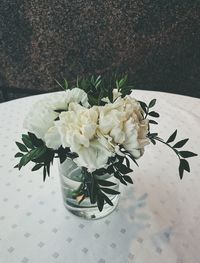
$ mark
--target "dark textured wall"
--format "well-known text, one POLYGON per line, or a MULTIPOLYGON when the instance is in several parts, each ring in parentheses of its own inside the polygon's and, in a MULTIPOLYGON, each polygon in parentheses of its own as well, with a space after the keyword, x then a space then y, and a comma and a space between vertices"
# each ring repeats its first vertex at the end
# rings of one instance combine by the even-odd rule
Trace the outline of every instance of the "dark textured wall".
POLYGON ((85 0, 0 0, 0 85, 48 91, 57 88, 54 79, 61 80, 63 76, 73 81, 77 75, 81 76, 93 73, 102 74, 110 70, 117 70, 127 72, 135 84, 135 88, 158 90, 185 94, 200 97, 200 14, 199 1, 185 0, 118 0, 93 1, 85 0))

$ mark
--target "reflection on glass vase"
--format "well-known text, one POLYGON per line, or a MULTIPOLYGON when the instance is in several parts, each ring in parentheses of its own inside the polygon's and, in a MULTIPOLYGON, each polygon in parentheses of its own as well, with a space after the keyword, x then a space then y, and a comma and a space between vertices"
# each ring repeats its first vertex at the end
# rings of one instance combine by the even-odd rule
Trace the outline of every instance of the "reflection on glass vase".
MULTIPOLYGON (((83 176, 79 167, 71 160, 67 158, 61 165, 59 162, 59 172, 61 181, 62 193, 65 207, 73 214, 80 217, 87 219, 96 219, 104 217, 112 212, 116 207, 118 203, 119 199, 119 195, 108 195, 114 206, 111 206, 106 203, 103 208, 104 209, 100 212, 96 204, 91 204, 89 196, 80 202, 82 196, 81 192, 83 185, 83 176)), ((99 178, 113 182, 117 184, 112 187, 113 190, 119 191, 119 182, 114 176, 109 174, 102 175, 104 176, 99 176, 99 178)))

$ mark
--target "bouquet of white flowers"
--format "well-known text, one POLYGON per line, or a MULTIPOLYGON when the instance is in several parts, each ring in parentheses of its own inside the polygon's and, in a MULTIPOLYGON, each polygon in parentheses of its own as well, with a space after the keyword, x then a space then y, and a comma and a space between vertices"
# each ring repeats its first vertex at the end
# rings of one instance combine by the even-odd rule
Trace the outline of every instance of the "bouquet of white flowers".
POLYGON ((14 157, 21 157, 17 166, 19 169, 31 161, 35 164, 32 170, 33 171, 43 168, 43 180, 50 174, 50 166, 54 158, 59 158, 61 163, 70 158, 81 169, 83 177, 83 184, 76 197, 81 197, 78 202, 82 202, 87 197, 93 205, 95 202, 101 212, 105 203, 107 203, 112 206, 112 202, 108 195, 115 195, 120 193, 110 188, 114 184, 106 180, 100 179, 101 176, 106 174, 113 174, 122 184, 133 183, 132 179, 129 173, 133 171, 130 165, 130 159, 137 165, 137 159, 143 155, 145 146, 151 143, 156 144, 156 141, 163 143, 171 148, 178 157, 180 161, 179 170, 180 178, 182 179, 184 170, 190 171, 189 165, 186 158, 196 156, 196 154, 188 151, 180 151, 180 148, 185 145, 188 139, 181 140, 172 146, 171 143, 176 139, 177 130, 165 141, 159 137, 157 133, 150 133, 150 126, 158 123, 151 118, 158 118, 159 114, 151 109, 156 104, 156 99, 152 99, 149 104, 136 100, 131 94, 132 86, 128 84, 127 76, 120 79, 114 77, 107 81, 99 76, 98 78, 83 79, 77 82, 75 86, 70 89, 67 81, 65 79, 63 87, 65 91, 47 96, 42 100, 37 102, 30 110, 24 122, 24 128, 28 129, 28 134, 22 134, 22 143, 15 142, 20 150, 14 157))

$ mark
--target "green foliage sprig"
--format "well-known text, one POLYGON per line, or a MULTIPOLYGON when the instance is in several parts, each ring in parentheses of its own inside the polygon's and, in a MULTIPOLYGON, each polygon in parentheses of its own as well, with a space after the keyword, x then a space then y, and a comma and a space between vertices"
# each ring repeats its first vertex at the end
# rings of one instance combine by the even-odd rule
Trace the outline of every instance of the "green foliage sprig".
POLYGON ((68 158, 72 159, 78 156, 76 153, 72 153, 69 148, 65 148, 61 147, 57 150, 54 150, 50 148, 48 148, 42 140, 37 138, 33 133, 28 132, 28 134, 22 134, 22 142, 15 142, 18 147, 20 151, 15 154, 15 157, 20 159, 19 163, 14 167, 19 169, 19 170, 24 166, 30 162, 36 163, 35 164, 32 169, 32 171, 36 171, 42 168, 43 170, 43 180, 45 181, 47 175, 50 176, 50 165, 54 163, 53 162, 54 158, 59 158, 61 163, 65 161, 67 157, 68 158))
POLYGON ((190 172, 190 167, 188 161, 185 159, 192 157, 197 156, 197 154, 190 151, 186 151, 178 150, 181 148, 187 143, 189 139, 184 139, 177 142, 173 145, 172 144, 176 138, 177 132, 177 130, 175 130, 165 142, 162 138, 158 137, 158 133, 149 133, 148 136, 151 141, 155 146, 156 142, 157 141, 158 141, 166 145, 171 149, 173 150, 173 151, 177 156, 179 160, 179 175, 181 180, 183 177, 184 171, 190 172))
POLYGON ((37 138, 34 134, 29 132, 27 135, 25 134, 22 135, 22 143, 18 142, 16 142, 16 144, 21 152, 19 152, 14 156, 21 159, 20 160, 19 162, 15 167, 19 169, 19 170, 24 166, 31 161, 35 163, 34 168, 33 166, 32 171, 35 171, 41 168, 43 168, 43 180, 45 181, 47 173, 49 177, 50 174, 50 164, 53 163, 54 155, 54 151, 51 149, 46 147, 45 143, 40 139, 37 138))
POLYGON ((82 168, 82 173, 84 177, 84 181, 83 186, 78 194, 80 196, 82 195, 80 202, 84 200, 88 196, 92 205, 96 203, 101 212, 106 202, 107 203, 112 206, 113 206, 111 199, 111 195, 121 194, 115 188, 116 184, 108 180, 103 179, 100 177, 107 174, 112 175, 119 180, 122 184, 127 185, 127 183, 133 184, 132 178, 128 174, 134 171, 130 167, 130 162, 128 157, 134 158, 130 153, 123 151, 123 147, 121 147, 121 151, 125 154, 123 156, 119 155, 109 158, 108 167, 99 169, 91 173, 88 172, 86 168, 82 168))
MULTIPOLYGON (((157 118, 160 116, 158 112, 154 111, 151 110, 151 108, 155 106, 156 102, 156 99, 152 99, 148 105, 144 102, 140 101, 139 102, 145 114, 144 117, 145 120, 148 116, 152 117, 157 118)), ((149 119, 149 123, 152 124, 158 124, 155 120, 149 119)))
POLYGON ((85 91, 87 94, 89 103, 91 106, 95 105, 99 106, 103 106, 107 103, 101 99, 106 98, 108 98, 112 103, 113 101, 113 89, 117 89, 122 95, 120 96, 124 97, 129 94, 130 94, 133 88, 133 86, 129 84, 128 78, 127 75, 120 77, 115 74, 113 74, 110 76, 102 78, 101 76, 94 77, 96 76, 91 76, 90 78, 86 78, 78 79, 77 77, 76 85, 71 87, 69 85, 66 79, 65 78, 63 84, 62 84, 57 81, 56 81, 64 90, 68 89, 72 89, 76 87, 81 89, 85 91))

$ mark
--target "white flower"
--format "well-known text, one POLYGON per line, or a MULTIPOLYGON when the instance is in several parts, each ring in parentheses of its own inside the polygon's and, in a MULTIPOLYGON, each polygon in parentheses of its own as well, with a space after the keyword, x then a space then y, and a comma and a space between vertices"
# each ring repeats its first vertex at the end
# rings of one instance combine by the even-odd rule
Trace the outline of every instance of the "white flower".
POLYGON ((125 124, 124 128, 125 134, 125 140, 123 144, 124 148, 130 152, 135 158, 138 158, 143 154, 144 150, 144 146, 145 146, 150 143, 149 142, 149 141, 146 136, 147 136, 148 130, 148 120, 144 120, 140 122, 135 121, 135 119, 133 118, 129 118, 129 119, 125 124))
POLYGON ((45 136, 45 135, 50 128, 54 126, 54 121, 59 115, 60 114, 54 111, 57 109, 61 109, 66 110, 68 106, 66 93, 64 92, 60 93, 56 94, 50 95, 39 101, 34 104, 31 108, 24 121, 24 122, 23 126, 30 132, 34 133, 37 137, 43 140, 44 140, 45 136))
POLYGON ((74 89, 63 92, 57 93, 52 94, 39 101, 32 106, 27 116, 24 121, 24 126, 28 131, 33 133, 39 138, 45 141, 46 145, 51 148, 56 149, 61 145, 60 135, 55 127, 55 120, 60 114, 54 110, 61 110, 65 111, 68 110, 69 104, 73 102, 81 103, 84 107, 89 107, 87 95, 84 91, 78 88, 74 88, 74 89))
POLYGON ((87 108, 90 106, 88 102, 88 98, 86 92, 81 89, 77 88, 73 88, 72 90, 66 90, 66 94, 68 101, 68 103, 74 102, 79 103, 81 103, 81 105, 87 108))
POLYGON ((139 103, 134 99, 127 95, 124 99, 119 97, 113 104, 109 103, 99 109, 100 113, 99 124, 99 129, 103 134, 111 136, 113 140, 113 143, 118 144, 122 144, 135 158, 139 158, 143 153, 145 145, 149 143, 149 141, 146 137, 148 132, 148 121, 143 119, 142 113, 142 109, 139 103))
POLYGON ((105 145, 104 143, 107 143, 107 141, 102 141, 101 138, 97 138, 90 141, 89 147, 82 147, 79 149, 78 156, 79 154, 78 158, 76 158, 75 157, 74 162, 79 166, 87 167, 88 171, 91 172, 95 171, 95 170, 106 166, 107 162, 109 157, 113 156, 113 152, 109 151, 109 150, 105 145))
POLYGON ((61 146, 61 140, 60 135, 56 127, 57 126, 53 126, 49 128, 44 137, 44 140, 47 146, 48 147, 56 150, 57 149, 61 146))
POLYGON ((59 132, 61 138, 62 146, 65 147, 70 147, 72 151, 78 153, 79 150, 82 146, 87 147, 89 146, 89 142, 94 136, 96 132, 97 125, 98 113, 94 108, 87 109, 76 103, 70 103, 69 106, 68 111, 60 113, 59 120, 55 122, 55 124, 59 132))
POLYGON ((110 151, 109 144, 106 139, 101 136, 97 131, 98 123, 98 111, 97 107, 93 107, 89 109, 87 109, 76 103, 70 103, 69 107, 67 112, 62 112, 59 117, 59 120, 55 122, 55 124, 58 130, 60 135, 61 141, 63 147, 70 147, 71 151, 77 153, 78 157, 74 161, 78 166, 82 166, 87 167, 90 172, 100 168, 104 166, 107 162, 109 157, 113 155, 113 151, 110 151))

